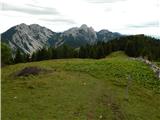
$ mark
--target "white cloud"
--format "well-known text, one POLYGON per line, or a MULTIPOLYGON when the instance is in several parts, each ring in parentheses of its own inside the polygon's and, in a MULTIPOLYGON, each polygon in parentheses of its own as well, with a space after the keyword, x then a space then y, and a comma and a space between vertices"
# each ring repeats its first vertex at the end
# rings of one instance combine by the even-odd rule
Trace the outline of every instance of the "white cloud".
POLYGON ((82 24, 86 24, 93 27, 97 32, 101 29, 108 29, 114 31, 120 32, 126 34, 136 34, 138 33, 158 35, 160 30, 159 21, 160 23, 160 17, 158 11, 160 11, 158 0, 29 0, 25 1, 21 0, 3 0, 1 4, 1 8, 3 7, 0 12, 1 20, 1 25, 0 32, 3 32, 12 26, 18 24, 22 23, 31 24, 36 23, 49 28, 55 31, 63 31, 71 27, 79 26, 82 24), (4 3, 7 5, 5 7, 4 3))
POLYGON ((60 14, 55 10, 57 9, 46 7, 37 6, 30 4, 19 6, 6 3, 3 3, 2 10, 3 11, 12 11, 25 13, 33 15, 47 15, 60 14))

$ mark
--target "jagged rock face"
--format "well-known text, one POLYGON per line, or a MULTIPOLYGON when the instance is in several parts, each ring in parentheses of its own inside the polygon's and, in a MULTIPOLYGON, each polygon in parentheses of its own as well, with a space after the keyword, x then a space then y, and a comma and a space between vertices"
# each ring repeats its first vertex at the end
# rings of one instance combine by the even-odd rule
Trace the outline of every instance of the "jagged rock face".
POLYGON ((25 52, 25 53, 29 53, 29 54, 35 51, 36 50, 41 48, 45 46, 48 46, 48 39, 52 37, 54 34, 54 32, 44 27, 42 27, 36 24, 29 25, 29 26, 25 24, 21 24, 16 26, 15 26, 10 29, 4 33, 2 35, 2 40, 10 45, 12 50, 16 50, 18 48, 25 52))
POLYGON ((93 28, 88 26, 84 24, 80 27, 75 27, 61 33, 57 33, 50 30, 37 24, 25 25, 27 24, 22 23, 22 24, 15 26, 11 28, 2 34, 1 39, 2 37, 2 42, 5 42, 10 45, 11 48, 13 52, 18 48, 19 49, 26 53, 31 54, 35 51, 43 47, 47 47, 52 46, 56 47, 66 44, 70 46, 75 48, 79 47, 83 45, 89 44, 93 44, 97 42, 98 41, 107 41, 117 37, 118 37, 122 36, 118 33, 113 33, 107 30, 102 30, 98 32, 95 32, 93 28))
POLYGON ((108 30, 103 29, 105 30, 102 30, 98 32, 97 33, 98 40, 107 42, 108 41, 116 38, 121 36, 121 34, 115 32, 115 33, 112 32, 108 30))
POLYGON ((88 27, 88 26, 84 24, 79 28, 75 27, 70 29, 66 31, 61 35, 65 38, 66 38, 65 44, 66 43, 70 43, 70 41, 71 39, 77 42, 77 45, 75 44, 76 47, 78 47, 78 45, 82 45, 87 44, 85 43, 91 44, 95 43, 97 41, 97 37, 96 33, 92 27, 88 27))

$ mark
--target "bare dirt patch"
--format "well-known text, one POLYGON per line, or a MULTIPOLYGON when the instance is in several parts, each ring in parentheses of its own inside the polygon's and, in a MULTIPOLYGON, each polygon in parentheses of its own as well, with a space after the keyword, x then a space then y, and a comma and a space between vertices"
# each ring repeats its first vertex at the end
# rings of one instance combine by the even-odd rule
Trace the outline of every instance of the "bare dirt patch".
POLYGON ((41 74, 39 73, 49 72, 49 70, 44 69, 37 67, 33 66, 31 67, 26 67, 16 73, 17 78, 18 77, 23 76, 36 75, 41 74))

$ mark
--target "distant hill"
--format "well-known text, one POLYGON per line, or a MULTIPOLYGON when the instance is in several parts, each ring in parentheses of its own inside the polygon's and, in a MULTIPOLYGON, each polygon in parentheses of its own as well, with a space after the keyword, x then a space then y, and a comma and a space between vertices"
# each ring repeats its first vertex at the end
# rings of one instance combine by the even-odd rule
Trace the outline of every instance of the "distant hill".
POLYGON ((25 25, 27 24, 22 23, 22 24, 15 26, 9 29, 1 35, 2 42, 8 43, 14 53, 16 49, 20 49, 22 52, 30 54, 35 51, 44 47, 51 47, 49 46, 57 47, 62 45, 65 44, 75 48, 88 44, 93 44, 97 42, 98 41, 105 41, 105 42, 121 36, 123 36, 122 35, 118 33, 114 33, 110 31, 106 30, 102 30, 98 32, 95 31, 92 27, 88 27, 88 26, 84 24, 80 27, 74 27, 67 30, 61 33, 57 33, 47 28, 41 26, 37 24, 25 25))
POLYGON ((125 53, 124 51, 115 51, 117 52, 113 52, 108 55, 107 58, 119 57, 123 57, 124 58, 128 57, 125 53))
POLYGON ((156 60, 160 61, 160 40, 158 39, 143 35, 144 34, 139 35, 123 36, 119 38, 117 38, 106 43, 104 42, 99 42, 96 44, 92 45, 88 45, 80 48, 80 58, 103 58, 112 52, 117 51, 124 51, 128 56, 133 57, 141 57, 139 56, 145 57, 148 59, 152 60, 156 60))

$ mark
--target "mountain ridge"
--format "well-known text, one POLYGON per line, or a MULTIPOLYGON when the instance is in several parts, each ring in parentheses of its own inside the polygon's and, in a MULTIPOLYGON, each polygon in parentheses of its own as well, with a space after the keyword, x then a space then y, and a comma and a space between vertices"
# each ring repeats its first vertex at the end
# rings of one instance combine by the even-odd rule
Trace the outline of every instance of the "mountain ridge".
POLYGON ((23 52, 28 54, 32 54, 35 51, 44 47, 49 47, 51 46, 56 47, 66 44, 72 47, 77 48, 84 45, 89 44, 93 44, 97 42, 98 41, 102 41, 106 42, 115 38, 122 36, 120 33, 115 33, 105 29, 102 30, 97 32, 91 27, 89 27, 85 24, 83 24, 79 27, 73 27, 63 32, 55 32, 45 27, 41 26, 37 24, 32 24, 28 25, 24 23, 21 23, 21 24, 14 26, 9 29, 3 33, 1 35, 2 42, 4 42, 8 44, 11 48, 14 54, 15 50, 19 49, 23 52))

